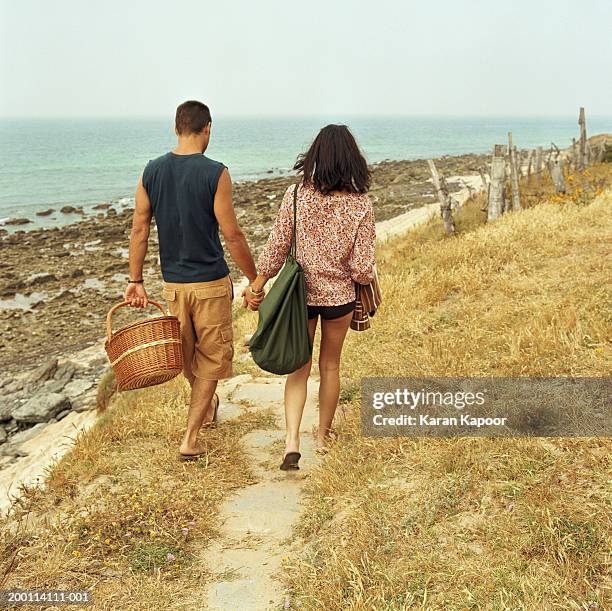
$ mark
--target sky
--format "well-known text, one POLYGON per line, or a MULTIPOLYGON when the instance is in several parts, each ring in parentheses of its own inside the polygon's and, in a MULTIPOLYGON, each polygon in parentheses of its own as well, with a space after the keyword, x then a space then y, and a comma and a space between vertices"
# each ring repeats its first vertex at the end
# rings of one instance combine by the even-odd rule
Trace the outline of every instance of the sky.
POLYGON ((592 115, 612 115, 612 0, 454 0, 314 0, 298 3, 276 0, 120 0, 0 0, 0 117, 102 117, 169 116, 185 98, 206 101, 215 116, 360 114, 364 115, 504 115, 527 116, 575 115, 581 105, 592 115))

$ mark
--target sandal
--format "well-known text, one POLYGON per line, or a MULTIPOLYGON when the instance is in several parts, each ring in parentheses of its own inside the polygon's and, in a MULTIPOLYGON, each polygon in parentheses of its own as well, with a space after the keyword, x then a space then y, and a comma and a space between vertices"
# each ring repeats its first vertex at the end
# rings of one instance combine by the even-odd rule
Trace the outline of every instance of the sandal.
POLYGON ((185 462, 196 461, 206 455, 206 449, 202 448, 201 450, 193 454, 184 454, 179 452, 178 457, 179 461, 185 462))
POLYGON ((283 463, 280 465, 280 469, 286 471, 295 470, 299 470, 299 461, 302 455, 298 452, 288 452, 284 457, 283 463))

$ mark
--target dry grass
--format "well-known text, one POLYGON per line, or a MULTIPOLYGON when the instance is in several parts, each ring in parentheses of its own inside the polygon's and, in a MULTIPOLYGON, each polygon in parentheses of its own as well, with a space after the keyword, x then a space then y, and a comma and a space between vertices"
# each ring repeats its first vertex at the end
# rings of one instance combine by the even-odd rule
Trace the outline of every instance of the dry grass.
POLYGON ((215 517, 221 501, 235 489, 254 481, 236 440, 250 430, 271 425, 270 417, 245 413, 240 419, 206 431, 205 439, 208 452, 205 460, 187 464, 175 460, 178 445, 184 426, 189 391, 186 382, 181 378, 161 387, 119 395, 113 407, 103 415, 96 426, 80 438, 74 450, 51 471, 46 491, 29 490, 1 525, 0 550, 0 587, 92 589, 98 609, 179 609, 185 592, 203 588, 211 568, 202 564, 199 553, 216 535, 215 517))
MULTIPOLYGON (((349 335, 344 355, 344 417, 341 439, 311 478, 298 537, 305 552, 286 567, 294 602, 308 609, 542 609, 610 609, 609 569, 611 442, 607 439, 395 439, 383 440, 363 438, 359 432, 359 380, 364 376, 425 375, 554 375, 610 375, 610 294, 611 192, 595 197, 602 184, 589 183, 576 201, 571 192, 564 202, 544 203, 486 226, 477 200, 469 203, 459 216, 460 235, 446 239, 437 220, 382 248, 378 253, 385 304, 374 320, 374 331, 349 335)), ((532 206, 537 196, 552 199, 548 182, 530 186, 525 200, 532 206)), ((610 181, 610 166, 590 169, 599 181, 610 181)))

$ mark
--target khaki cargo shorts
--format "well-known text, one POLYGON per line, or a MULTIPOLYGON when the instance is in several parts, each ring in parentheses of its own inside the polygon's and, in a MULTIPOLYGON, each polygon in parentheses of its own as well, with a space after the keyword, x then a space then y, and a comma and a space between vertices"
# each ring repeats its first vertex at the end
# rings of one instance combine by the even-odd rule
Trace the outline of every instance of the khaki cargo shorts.
POLYGON ((192 382, 194 377, 212 380, 216 380, 231 377, 233 373, 232 362, 234 352, 233 345, 232 312, 233 288, 229 275, 221 279, 208 282, 192 283, 163 283, 162 295, 168 304, 171 315, 176 316, 180 322, 185 377, 192 382))

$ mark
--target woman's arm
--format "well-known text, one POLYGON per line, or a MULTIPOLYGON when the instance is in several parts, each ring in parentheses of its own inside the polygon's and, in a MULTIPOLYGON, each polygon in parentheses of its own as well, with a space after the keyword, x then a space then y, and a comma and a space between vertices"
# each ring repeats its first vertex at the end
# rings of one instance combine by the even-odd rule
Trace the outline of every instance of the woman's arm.
POLYGON ((277 216, 266 244, 258 259, 258 276, 250 285, 254 292, 262 291, 268 279, 274 277, 280 270, 290 250, 293 232, 293 191, 295 187, 291 186, 286 192, 281 203, 277 216))
POLYGON ((356 237, 352 252, 349 261, 349 268, 351 272, 351 277, 353 281, 359 284, 368 284, 373 280, 374 276, 376 234, 375 233, 375 223, 373 211, 371 204, 370 204, 366 213, 358 226, 356 237))

